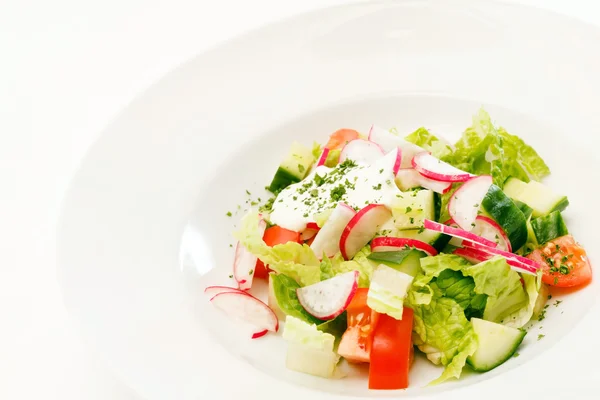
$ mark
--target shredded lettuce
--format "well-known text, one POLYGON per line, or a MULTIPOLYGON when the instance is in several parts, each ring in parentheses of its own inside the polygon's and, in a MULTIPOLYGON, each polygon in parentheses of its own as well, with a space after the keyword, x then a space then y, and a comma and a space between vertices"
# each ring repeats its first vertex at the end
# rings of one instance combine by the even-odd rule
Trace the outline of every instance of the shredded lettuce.
POLYGON ((426 128, 422 127, 405 137, 405 140, 421 147, 430 152, 434 156, 441 159, 448 156, 452 154, 452 148, 445 142, 429 132, 426 128))
POLYGON ((386 314, 398 320, 402 319, 404 299, 412 282, 413 277, 382 264, 380 264, 374 271, 372 277, 368 293, 367 304, 370 308, 380 313, 386 314))
POLYGON ((479 175, 488 174, 492 175, 495 184, 502 188, 506 180, 512 176, 528 182, 532 179, 539 181, 550 173, 549 168, 535 150, 518 137, 510 134, 504 129, 495 127, 488 113, 481 108, 474 117, 472 126, 466 129, 461 138, 456 144, 454 152, 443 157, 444 161, 448 162, 458 168, 479 175))
POLYGON ((269 247, 263 240, 258 228, 259 216, 256 211, 251 211, 241 220, 241 229, 233 234, 250 252, 258 257, 264 264, 268 265, 273 270, 279 273, 287 275, 295 280, 302 286, 310 285, 320 281, 320 262, 310 247, 305 244, 302 245, 295 242, 290 242, 269 247))

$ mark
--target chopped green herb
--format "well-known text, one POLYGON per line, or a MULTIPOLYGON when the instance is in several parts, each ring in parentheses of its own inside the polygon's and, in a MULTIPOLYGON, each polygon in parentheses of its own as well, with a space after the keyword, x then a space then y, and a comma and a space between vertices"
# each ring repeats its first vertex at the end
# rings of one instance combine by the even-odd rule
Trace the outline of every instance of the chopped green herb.
POLYGON ((291 197, 294 199, 292 200, 296 200, 299 198, 296 196, 291 197))
MULTIPOLYGON (((258 205, 258 202, 254 201, 252 201, 250 202, 251 206, 254 206, 258 205)), ((281 200, 280 201, 281 203, 281 200)))
POLYGON ((409 205, 407 208, 406 206, 406 211, 404 212, 408 213, 412 211, 412 209, 409 205))
POLYGON ((383 168, 379 170, 380 175, 382 172, 383 174, 384 169, 383 168))
POLYGON ((424 226, 420 226, 422 227, 419 227, 418 232, 419 234, 425 231, 425 230, 424 226))
POLYGON ((550 293, 547 298, 549 300, 553 299, 552 298, 552 296, 550 293))
POLYGON ((308 213, 304 213, 303 216, 305 218, 306 218, 310 215, 308 213))
POLYGON ((546 312, 545 308, 544 310, 542 310, 538 318, 538 322, 539 320, 540 322, 544 320, 545 318, 546 312))
POLYGON ((558 277, 554 277, 554 285, 557 285, 558 283, 558 277))
POLYGON ((411 224, 414 224, 414 218, 412 217, 409 218, 411 224))
POLYGON ((255 270, 251 269, 249 271, 249 275, 252 275, 254 271, 255 270))
POLYGON ((246 191, 247 195, 251 195, 251 194, 246 188, 246 191))
POLYGON ((539 334, 538 337, 538 341, 545 337, 545 335, 543 334, 539 334))
POLYGON ((473 205, 475 206, 473 207, 478 207, 481 205, 477 203, 473 205))
POLYGON ((568 275, 570 271, 569 272, 569 268, 565 265, 563 263, 560 267, 559 272, 564 275, 568 275))
POLYGON ((389 180, 386 180, 386 184, 389 185, 391 185, 391 180, 387 179, 389 180))
POLYGON ((560 300, 556 300, 556 302, 554 304, 555 307, 559 307, 557 306, 563 302, 560 300))
POLYGON ((516 358, 520 356, 521 355, 517 352, 516 351, 513 355, 514 358, 516 358))
POLYGON ((225 214, 229 217, 233 216, 232 215, 232 212, 230 211, 229 211, 225 214))
POLYGON ((561 262, 567 262, 569 258, 568 256, 563 256, 561 260, 561 262))
POLYGON ((301 174, 302 173, 306 170, 305 169, 304 165, 300 164, 298 164, 298 170, 301 174))
POLYGON ((234 246, 231 244, 229 244, 229 247, 232 248, 234 246))
POLYGON ((325 179, 319 175, 315 173, 314 180, 317 186, 321 186, 325 181, 325 179))
POLYGON ((382 188, 382 184, 380 182, 378 185, 374 186, 373 187, 374 190, 380 190, 382 188))
POLYGON ((311 197, 317 197, 318 195, 318 190, 316 189, 312 189, 310 192, 311 197))
POLYGON ((232 279, 233 277, 232 273, 231 275, 230 273, 229 278, 232 279))

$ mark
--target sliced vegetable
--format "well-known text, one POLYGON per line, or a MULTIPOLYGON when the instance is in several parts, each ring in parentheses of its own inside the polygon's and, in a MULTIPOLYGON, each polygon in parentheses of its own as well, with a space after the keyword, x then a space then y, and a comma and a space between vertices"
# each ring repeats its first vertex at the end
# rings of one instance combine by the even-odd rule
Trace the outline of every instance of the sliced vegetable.
POLYGON ((529 220, 533 213, 533 209, 526 204, 520 201, 513 198, 513 200, 515 204, 521 211, 523 213, 526 220, 529 220))
POLYGON ((474 317, 471 321, 474 330, 477 337, 478 345, 476 352, 472 355, 468 357, 467 362, 475 371, 484 372, 491 370, 502 364, 512 357, 523 340, 526 334, 525 330, 513 328, 474 317))
POLYGON ((412 165, 418 172, 431 179, 446 182, 464 182, 470 179, 474 175, 456 168, 451 165, 436 158, 426 151, 413 156, 412 165))
POLYGON ((373 339, 373 332, 377 324, 379 318, 379 314, 369 308, 367 304, 368 288, 359 288, 347 309, 348 321, 348 328, 342 337, 338 350, 338 354, 350 362, 369 362, 373 339))
POLYGON ((394 236, 409 239, 413 239, 421 241, 429 244, 437 250, 438 252, 443 250, 449 242, 452 237, 435 231, 424 229, 403 230, 396 232, 394 236))
POLYGON ((502 250, 481 245, 474 242, 464 242, 464 246, 471 249, 478 250, 483 253, 493 256, 498 255, 506 259, 507 263, 513 267, 518 272, 535 275, 538 269, 540 269, 540 264, 530 259, 502 250))
POLYGON ((516 178, 511 178, 505 183, 504 190, 507 195, 513 199, 523 202, 533 209, 533 218, 549 214, 554 211, 564 211, 569 204, 567 196, 557 194, 545 185, 535 181, 531 181, 526 183, 516 178))
POLYGON ((258 334, 265 330, 277 332, 279 327, 278 319, 271 309, 264 303, 256 298, 248 294, 233 292, 223 292, 216 295, 210 300, 212 304, 224 312, 229 316, 243 320, 256 327, 258 334))
POLYGON ((428 256, 434 256, 438 253, 436 249, 427 243, 418 240, 412 239, 393 237, 379 237, 372 240, 371 247, 372 252, 385 252, 415 249, 425 252, 428 256))
POLYGON ((488 175, 484 175, 471 178, 455 191, 450 198, 448 205, 448 212, 454 222, 458 224, 461 229, 468 231, 472 231, 475 226, 475 221, 483 199, 486 195, 492 183, 492 177, 488 175))
POLYGON ((348 143, 356 139, 360 139, 360 134, 356 130, 343 128, 338 130, 331 134, 329 140, 324 147, 332 150, 337 149, 341 149, 348 143))
POLYGON ((410 192, 399 194, 394 198, 391 205, 392 213, 394 220, 394 224, 397 228, 402 230, 407 229, 417 229, 423 226, 423 219, 435 219, 435 205, 434 192, 430 190, 419 190, 410 192))
POLYGON ((382 314, 386 314, 396 319, 402 319, 404 299, 413 280, 413 276, 404 273, 391 268, 381 263, 375 270, 372 277, 367 299, 367 305, 373 310, 382 314))
POLYGON ((498 244, 489 240, 476 235, 470 232, 465 231, 461 229, 445 225, 426 219, 424 222, 424 228, 438 232, 472 242, 480 244, 484 246, 494 247, 498 244))
POLYGON ((423 175, 413 168, 405 168, 403 169, 399 169, 396 175, 395 181, 400 190, 405 191, 415 188, 422 187, 426 189, 429 189, 437 193, 442 194, 447 193, 452 187, 452 182, 444 182, 431 179, 423 175))
POLYGON ((320 229, 316 222, 309 222, 306 227, 305 230, 300 233, 300 237, 301 241, 307 241, 314 237, 318 232, 320 229))
POLYGON ((220 293, 229 292, 240 293, 247 294, 248 292, 236 288, 224 286, 207 286, 209 287, 205 288, 204 292, 207 296, 211 298, 220 293))
POLYGON ((392 213, 384 205, 378 204, 369 204, 358 212, 348 223, 344 229, 341 235, 339 247, 342 255, 346 261, 350 259, 372 239, 379 230, 381 226, 385 223, 392 217, 392 213))
MULTIPOLYGON (((269 307, 275 314, 279 320, 285 320, 286 314, 279 305, 279 301, 275 292, 274 282, 273 278, 277 274, 270 274, 268 281, 268 294, 267 303, 269 307)), ((294 296, 295 296, 295 287, 293 290, 294 296)), ((296 282, 292 280, 296 286, 296 282)))
POLYGON ((319 258, 324 254, 328 257, 332 257, 340 251, 340 240, 343 232, 348 224, 356 214, 355 210, 341 201, 335 208, 321 229, 317 234, 311 245, 311 248, 319 258))
MULTIPOLYGON (((242 290, 247 290, 251 288, 257 264, 257 256, 250 251, 241 241, 238 241, 236 245, 233 272, 234 279, 238 282, 238 288, 242 290)), ((262 235, 266 228, 266 222, 261 218, 259 218, 257 226, 257 231, 258 235, 262 235)))
POLYGON ((549 241, 553 240, 559 237, 564 236, 569 234, 568 230, 560 212, 561 211, 555 211, 547 215, 531 220, 531 226, 535 235, 538 244, 542 245, 549 241))
POLYGON ((334 318, 341 314, 347 308, 356 292, 358 285, 358 271, 351 271, 320 282, 315 284, 296 289, 298 299, 303 308, 311 315, 321 320, 329 320, 334 318))
POLYGON ((276 193, 293 183, 301 181, 307 175, 310 168, 315 161, 315 158, 312 153, 312 150, 297 142, 294 142, 287 157, 280 165, 269 187, 270 192, 276 193))
POLYGON ((316 166, 318 167, 319 166, 325 165, 329 155, 330 151, 330 149, 328 148, 323 148, 323 150, 321 154, 318 159, 316 166))
POLYGON ((511 247, 514 251, 519 249, 527 242, 527 221, 521 211, 509 197, 496 185, 492 185, 485 196, 482 201, 482 207, 489 216, 499 224, 510 240, 511 247))
MULTIPOLYGON (((267 246, 272 247, 279 244, 284 244, 290 242, 301 243, 301 234, 297 232, 285 229, 275 225, 269 228, 264 231, 263 240, 267 246)), ((260 278, 266 279, 271 271, 260 259, 257 259, 254 271, 254 276, 260 278)))
POLYGON ((404 308, 402 317, 400 320, 392 318, 386 315, 381 315, 374 333, 373 344, 371 355, 369 371, 369 389, 387 390, 404 389, 408 387, 409 381, 409 371, 411 362, 412 346, 413 311, 409 308, 404 308))
POLYGON ((590 263, 584 248, 576 242, 570 234, 553 240, 531 253, 528 258, 541 265, 543 273, 542 281, 550 286, 563 287, 579 287, 588 284, 592 278, 592 271, 590 263))
POLYGON ((471 231, 473 233, 477 235, 485 238, 498 244, 497 248, 510 252, 512 251, 511 244, 506 234, 500 226, 491 218, 480 215, 475 219, 475 225, 471 231))
MULTIPOLYGON (((316 324, 321 323, 321 320, 313 316, 304 309, 298 298, 297 291, 300 287, 298 283, 293 279, 284 274, 275 274, 273 273, 269 275, 270 283, 272 287, 273 297, 273 302, 269 296, 269 305, 277 315, 276 309, 280 309, 284 314, 301 320, 307 323, 316 324)), ((283 320, 286 317, 279 317, 283 320)))
POLYGON ((378 144, 387 152, 391 151, 397 148, 401 148, 402 157, 401 168, 411 168, 411 161, 414 155, 424 151, 424 149, 409 142, 385 129, 373 125, 370 129, 368 139, 378 144))
POLYGON ((364 163, 369 164, 383 156, 385 151, 377 144, 373 142, 361 139, 356 139, 347 143, 342 149, 340 155, 339 162, 343 162, 348 159, 352 160, 358 163, 364 163))

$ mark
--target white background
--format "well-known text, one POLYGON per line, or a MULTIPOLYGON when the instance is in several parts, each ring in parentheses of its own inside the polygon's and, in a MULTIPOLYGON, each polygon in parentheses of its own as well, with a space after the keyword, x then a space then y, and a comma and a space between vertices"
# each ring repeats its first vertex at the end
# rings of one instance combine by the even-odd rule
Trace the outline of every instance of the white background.
MULTIPOLYGON (((283 17, 329 5, 345 3, 341 0, 252 0, 209 1, 197 0, 53 0, 0 0, 0 372, 0 399, 99 399, 128 400, 139 398, 98 363, 92 350, 81 342, 63 307, 56 279, 54 239, 58 208, 67 185, 78 164, 105 125, 131 100, 163 75, 200 52, 238 34, 283 17)), ((580 359, 585 358, 585 343, 597 350, 598 340, 592 332, 593 321, 585 321, 553 350, 551 356, 556 370, 547 372, 557 397, 592 398, 591 390, 598 387, 600 368, 572 367, 580 359)), ((600 24, 600 4, 592 0, 521 0, 520 3, 538 5, 600 24)), ((550 359, 544 355, 533 361, 542 368, 550 359)))

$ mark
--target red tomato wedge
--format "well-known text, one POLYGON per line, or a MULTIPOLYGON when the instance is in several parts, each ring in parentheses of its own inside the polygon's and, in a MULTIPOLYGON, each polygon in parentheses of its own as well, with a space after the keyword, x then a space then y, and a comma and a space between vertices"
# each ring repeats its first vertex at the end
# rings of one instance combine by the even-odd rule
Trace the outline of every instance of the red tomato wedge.
POLYGON ((408 387, 408 377, 413 355, 413 347, 411 339, 413 323, 413 310, 406 307, 403 310, 402 320, 397 320, 385 314, 380 315, 377 325, 374 332, 369 371, 369 389, 391 390, 400 389, 404 389, 408 387))
MULTIPOLYGON (((266 229, 262 239, 268 246, 272 247, 279 244, 284 244, 290 242, 296 242, 301 243, 300 234, 301 233, 293 231, 277 226, 273 226, 266 229)), ((255 267, 254 276, 257 278, 267 279, 270 271, 271 271, 262 261, 258 260, 255 267)))
POLYGON ((542 279, 544 283, 553 286, 566 288, 583 286, 589 283, 592 278, 592 271, 590 263, 584 248, 577 243, 571 235, 566 235, 553 240, 545 244, 531 253, 528 257, 537 262, 542 266, 543 275, 542 279))
POLYGON ((337 353, 348 361, 357 363, 370 361, 370 357, 373 338, 373 332, 380 315, 367 306, 367 298, 368 288, 359 288, 347 309, 348 328, 342 337, 337 353))
POLYGON ((331 149, 340 149, 345 146, 345 144, 360 137, 358 132, 356 130, 348 129, 343 128, 338 130, 331 134, 329 140, 325 146, 325 148, 331 149))

